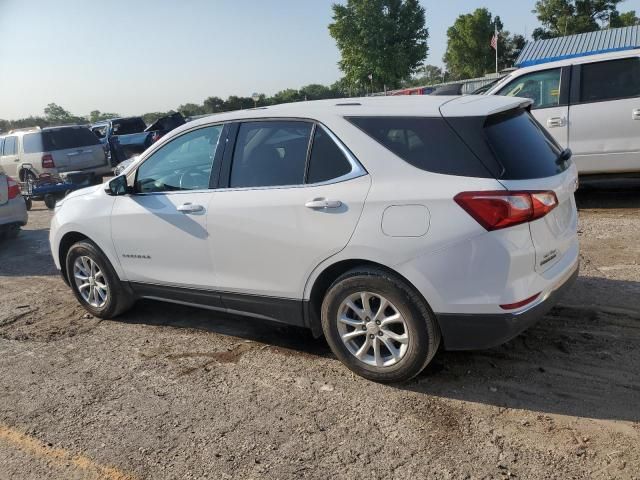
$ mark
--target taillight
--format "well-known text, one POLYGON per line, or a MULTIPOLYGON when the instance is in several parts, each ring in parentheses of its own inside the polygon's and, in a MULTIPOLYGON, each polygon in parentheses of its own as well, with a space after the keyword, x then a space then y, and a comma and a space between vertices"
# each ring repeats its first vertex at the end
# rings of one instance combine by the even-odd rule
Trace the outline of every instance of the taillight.
POLYGON ((532 302, 537 299, 540 295, 540 293, 538 293, 534 295, 518 302, 507 304, 500 305, 501 308, 505 310, 509 310, 516 309, 520 308, 532 302))
POLYGON ((9 177, 7 177, 8 191, 8 199, 10 200, 15 198, 21 194, 21 190, 19 185, 13 178, 9 177))
POLYGON ((42 168, 55 168, 55 165, 53 157, 51 154, 44 154, 41 159, 42 163, 42 168))
POLYGON ((557 197, 553 191, 479 191, 475 192, 464 192, 455 196, 454 200, 470 215, 488 231, 496 230, 532 221, 544 216, 558 205, 557 197))

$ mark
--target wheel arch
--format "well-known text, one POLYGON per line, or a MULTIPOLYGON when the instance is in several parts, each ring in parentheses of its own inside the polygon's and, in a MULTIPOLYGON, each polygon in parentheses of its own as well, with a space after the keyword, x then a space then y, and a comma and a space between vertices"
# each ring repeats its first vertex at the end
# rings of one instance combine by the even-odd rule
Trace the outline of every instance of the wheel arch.
POLYGON ((409 287, 413 289, 428 306, 429 302, 408 278, 396 270, 385 265, 374 261, 362 258, 344 259, 326 266, 314 279, 310 279, 312 282, 309 288, 308 284, 308 297, 305 295, 304 310, 304 314, 307 325, 311 330, 314 337, 318 338, 323 335, 321 323, 320 313, 322 302, 327 291, 335 280, 348 271, 358 267, 366 267, 373 268, 385 271, 405 281, 409 287))
POLYGON ((76 231, 70 231, 63 235, 60 241, 57 254, 63 279, 69 286, 69 280, 66 267, 66 260, 67 254, 72 245, 83 240, 89 240, 96 244, 88 236, 76 231))

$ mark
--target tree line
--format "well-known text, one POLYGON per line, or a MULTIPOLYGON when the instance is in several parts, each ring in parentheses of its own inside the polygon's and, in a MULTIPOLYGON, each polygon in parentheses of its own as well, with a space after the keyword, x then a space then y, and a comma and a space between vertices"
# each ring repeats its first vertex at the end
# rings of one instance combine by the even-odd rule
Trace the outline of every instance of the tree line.
MULTIPOLYGON (((526 42, 524 35, 509 32, 499 17, 483 7, 472 12, 459 15, 447 32, 447 48, 443 58, 444 68, 425 63, 428 53, 427 13, 417 0, 347 0, 345 4, 332 4, 333 17, 328 29, 340 52, 339 66, 344 75, 340 80, 329 86, 313 84, 296 89, 285 89, 271 96, 260 94, 256 103, 253 98, 232 95, 224 99, 215 96, 206 98, 201 104, 186 103, 168 112, 150 112, 142 115, 147 125, 164 115, 178 111, 187 117, 298 101, 346 97, 402 87, 437 84, 446 81, 480 77, 495 70, 495 52, 491 46, 491 38, 497 28, 498 68, 503 69, 512 66, 526 42)), ((617 6, 625 0, 536 0, 533 11, 541 25, 531 33, 534 40, 640 24, 635 11, 620 12, 617 6)), ((44 108, 44 115, 14 120, 0 120, 0 132, 23 127, 89 123, 119 116, 117 113, 93 111, 86 116, 78 116, 53 103, 44 108)))

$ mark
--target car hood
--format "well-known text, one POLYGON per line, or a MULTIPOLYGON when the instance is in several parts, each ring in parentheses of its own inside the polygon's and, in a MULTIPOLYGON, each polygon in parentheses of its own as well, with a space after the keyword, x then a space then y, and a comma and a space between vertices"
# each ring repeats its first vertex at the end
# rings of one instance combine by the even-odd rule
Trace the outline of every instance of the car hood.
POLYGON ((104 184, 98 184, 100 185, 95 185, 76 190, 70 193, 66 196, 64 200, 65 200, 82 196, 94 193, 101 189, 102 188, 104 188, 104 184))

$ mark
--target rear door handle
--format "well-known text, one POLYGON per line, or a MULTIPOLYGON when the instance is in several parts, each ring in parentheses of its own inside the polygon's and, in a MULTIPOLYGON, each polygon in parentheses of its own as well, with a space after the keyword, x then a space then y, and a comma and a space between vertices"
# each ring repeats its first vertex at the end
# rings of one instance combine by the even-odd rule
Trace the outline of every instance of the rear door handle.
POLYGON ((186 214, 191 213, 195 213, 200 212, 204 210, 204 208, 202 205, 189 203, 185 203, 177 207, 177 210, 181 212, 186 214))
POLYGON ((342 206, 342 202, 337 200, 330 200, 323 198, 317 198, 312 200, 305 203, 305 207, 312 209, 331 209, 338 208, 342 206))
POLYGON ((635 120, 640 120, 640 109, 634 109, 632 112, 632 119, 635 120))
POLYGON ((561 127, 565 126, 566 121, 565 117, 552 117, 547 119, 547 127, 550 128, 561 127))

